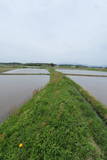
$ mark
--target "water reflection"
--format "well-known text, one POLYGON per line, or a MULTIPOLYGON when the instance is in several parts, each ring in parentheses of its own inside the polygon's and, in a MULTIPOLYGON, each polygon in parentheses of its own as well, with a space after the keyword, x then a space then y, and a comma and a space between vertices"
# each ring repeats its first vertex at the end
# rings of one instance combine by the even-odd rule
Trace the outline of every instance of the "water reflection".
POLYGON ((79 74, 92 75, 107 75, 107 72, 97 71, 81 70, 71 69, 57 69, 57 71, 67 74, 79 74))
POLYGON ((44 75, 28 76, 14 76, 16 75, 8 76, 10 75, 6 76, 6 75, 4 76, 0 75, 0 121, 4 119, 11 110, 13 110, 18 107, 30 98, 32 97, 32 94, 35 89, 41 88, 45 86, 48 82, 49 80, 49 76, 44 75))
POLYGON ((75 82, 79 84, 86 90, 87 90, 100 101, 104 104, 107 105, 107 78, 99 77, 87 77, 71 76, 67 76, 70 78, 75 81, 75 82))
POLYGON ((25 74, 38 73, 48 74, 49 72, 45 69, 35 69, 27 68, 25 69, 17 69, 5 72, 6 73, 20 73, 20 74, 24 73, 25 74))

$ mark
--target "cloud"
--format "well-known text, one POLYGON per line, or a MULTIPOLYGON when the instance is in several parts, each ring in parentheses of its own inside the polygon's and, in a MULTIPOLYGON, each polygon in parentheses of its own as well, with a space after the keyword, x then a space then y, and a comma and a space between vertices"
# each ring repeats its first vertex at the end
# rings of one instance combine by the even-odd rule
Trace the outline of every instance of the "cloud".
POLYGON ((107 11, 107 1, 105 0, 59 0, 9 0, 1 0, 0 3, 0 61, 13 61, 32 62, 36 62, 40 61, 44 62, 65 63, 76 63, 101 65, 105 65, 107 60, 107 54, 106 56, 107 48, 107 23, 106 19, 107 11))

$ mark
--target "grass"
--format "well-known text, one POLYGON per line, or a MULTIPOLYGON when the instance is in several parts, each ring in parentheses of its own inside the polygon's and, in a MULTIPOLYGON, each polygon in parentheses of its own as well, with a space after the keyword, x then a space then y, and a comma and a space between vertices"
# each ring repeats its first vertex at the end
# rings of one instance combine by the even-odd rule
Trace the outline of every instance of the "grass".
POLYGON ((12 65, 0 65, 0 74, 3 72, 9 71, 14 69, 23 68, 22 66, 12 65))
POLYGON ((51 75, 48 73, 0 73, 0 75, 5 75, 3 76, 8 75, 14 75, 12 76, 17 75, 17 76, 21 75, 24 76, 22 75, 26 76, 31 75, 51 75))
POLYGON ((91 95, 90 94, 89 92, 85 90, 78 84, 74 82, 75 87, 79 90, 80 94, 83 96, 86 101, 90 103, 93 107, 93 108, 99 116, 104 122, 106 125, 107 123, 107 106, 106 106, 98 101, 99 100, 95 100, 97 99, 91 95))
POLYGON ((93 104, 88 101, 81 92, 76 83, 71 80, 67 78, 62 74, 57 72, 52 71, 50 81, 48 85, 43 89, 32 97, 32 99, 27 103, 13 115, 11 116, 5 121, 0 125, 0 160, 107 160, 107 127, 102 119, 93 108, 93 104))
POLYGON ((74 74, 76 73, 72 74, 74 73, 69 74, 71 73, 67 73, 63 75, 77 76, 88 77, 107 77, 107 75, 100 75, 102 74, 97 75, 87 74, 74 74))
POLYGON ((0 73, 8 71, 14 69, 11 67, 1 67, 0 65, 0 73))

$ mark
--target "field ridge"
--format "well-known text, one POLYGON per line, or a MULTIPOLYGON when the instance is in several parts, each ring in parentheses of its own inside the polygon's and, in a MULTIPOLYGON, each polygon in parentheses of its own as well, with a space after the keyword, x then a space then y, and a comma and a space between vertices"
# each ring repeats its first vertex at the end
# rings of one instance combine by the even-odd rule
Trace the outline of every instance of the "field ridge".
POLYGON ((31 100, 20 108, 19 110, 0 125, 0 160, 107 160, 107 128, 104 124, 103 120, 96 113, 93 109, 93 107, 84 97, 76 86, 73 81, 66 77, 62 73, 56 72, 51 70, 50 81, 47 86, 38 93, 33 96, 31 100), (20 144, 22 144, 22 148, 20 148, 20 144))

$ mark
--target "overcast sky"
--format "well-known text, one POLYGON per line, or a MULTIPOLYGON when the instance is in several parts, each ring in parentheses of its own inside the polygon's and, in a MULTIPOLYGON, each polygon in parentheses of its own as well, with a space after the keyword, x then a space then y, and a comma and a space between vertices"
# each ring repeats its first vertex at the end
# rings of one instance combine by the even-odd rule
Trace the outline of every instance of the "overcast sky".
POLYGON ((107 0, 0 0, 0 62, 11 62, 15 61, 22 62, 43 62, 66 63, 88 64, 90 65, 107 65, 107 0))

